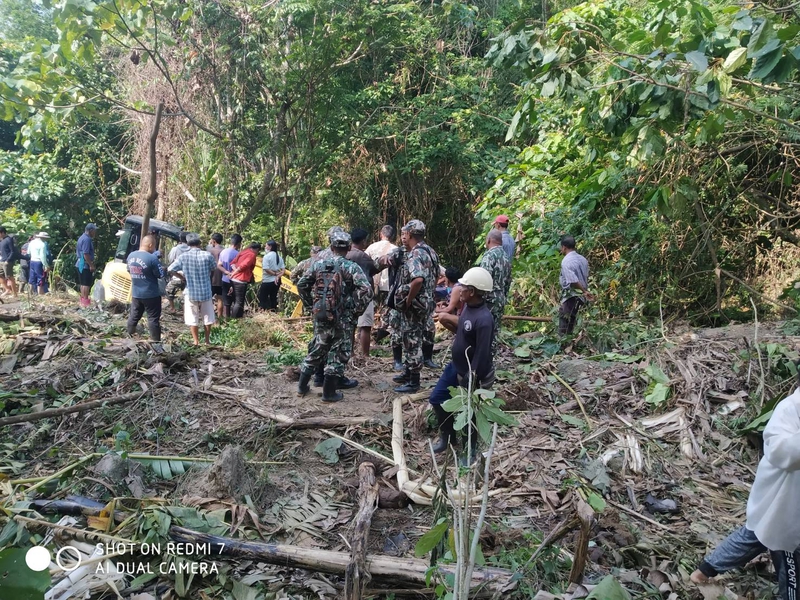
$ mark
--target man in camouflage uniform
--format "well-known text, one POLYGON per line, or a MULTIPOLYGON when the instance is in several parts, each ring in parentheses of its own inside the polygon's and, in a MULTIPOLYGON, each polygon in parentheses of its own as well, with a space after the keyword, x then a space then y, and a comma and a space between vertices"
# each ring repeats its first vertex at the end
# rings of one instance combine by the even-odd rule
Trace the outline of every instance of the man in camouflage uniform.
MULTIPOLYGON (((302 396, 310 391, 309 382, 317 367, 327 358, 324 370, 324 377, 322 401, 327 402, 335 402, 341 400, 344 396, 337 390, 340 380, 344 379, 345 364, 340 361, 341 353, 340 346, 350 335, 344 330, 342 318, 335 318, 331 321, 314 320, 314 336, 309 346, 309 352, 302 364, 298 392, 302 396)), ((316 299, 314 296, 317 273, 331 266, 339 272, 342 279, 341 300, 351 297, 354 308, 363 311, 372 299, 373 293, 372 286, 358 265, 344 258, 350 248, 351 241, 349 234, 342 232, 333 232, 331 236, 331 258, 318 258, 311 267, 300 279, 297 284, 299 294, 307 307, 312 307, 316 299)), ((342 302, 341 311, 346 310, 342 302)))
MULTIPOLYGON (((420 387, 420 374, 423 364, 422 346, 426 339, 426 332, 435 307, 434 293, 439 271, 438 256, 424 241, 425 226, 422 221, 415 219, 408 222, 401 230, 401 238, 407 254, 398 274, 399 284, 394 299, 396 308, 399 312, 403 339, 404 361, 404 372, 393 379, 402 384, 394 390, 401 393, 410 393, 418 391, 420 387)), ((383 262, 396 265, 394 255, 388 255, 383 262)))
MULTIPOLYGON (((323 357, 316 369, 313 382, 314 387, 322 387, 324 382, 324 371, 326 363, 326 357, 323 357)), ((315 260, 321 260, 333 258, 334 254, 329 246, 321 250, 318 253, 315 260)), ((329 241, 329 245, 332 242, 334 234, 344 232, 343 228, 339 226, 333 226, 327 230, 326 235, 329 241)), ((347 383, 352 383, 355 381, 344 378, 343 377, 342 382, 347 383)))
POLYGON ((320 246, 312 246, 310 252, 310 257, 299 262, 292 270, 290 276, 291 281, 296 285, 299 280, 302 276, 311 266, 316 259, 321 250, 320 246))
POLYGON ((497 338, 500 330, 501 320, 505 307, 511 283, 511 262, 502 244, 503 240, 502 233, 496 229, 492 229, 487 236, 486 246, 487 250, 483 257, 479 266, 489 272, 494 283, 492 291, 488 292, 484 298, 494 320, 494 335, 492 341, 492 354, 495 355, 497 350, 497 338))

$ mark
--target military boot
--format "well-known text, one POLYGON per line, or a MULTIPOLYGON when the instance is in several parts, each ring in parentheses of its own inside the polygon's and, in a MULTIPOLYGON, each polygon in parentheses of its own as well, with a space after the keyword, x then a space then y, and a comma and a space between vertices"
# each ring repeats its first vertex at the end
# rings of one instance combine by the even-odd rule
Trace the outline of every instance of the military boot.
POLYGON ((338 381, 338 376, 334 375, 326 375, 324 379, 322 398, 322 402, 337 402, 343 400, 343 394, 336 391, 336 385, 338 381))
POLYGON ((408 383, 410 376, 411 372, 407 369, 403 369, 403 372, 396 375, 392 378, 393 381, 399 383, 408 383))
POLYGON ((410 372, 409 378, 405 384, 401 386, 394 388, 394 391, 400 393, 413 393, 419 391, 420 387, 420 372, 410 372))
POLYGON ((403 346, 392 346, 393 359, 394 363, 392 368, 396 371, 403 371, 404 369, 402 357, 403 346))
POLYGON ((313 384, 314 387, 322 387, 324 382, 324 364, 320 362, 320 365, 316 369, 314 373, 314 377, 313 384))
POLYGON ((433 361, 434 344, 423 344, 422 347, 423 361, 423 365, 428 368, 433 369, 438 369, 439 365, 433 361))
POLYGON ((456 439, 453 424, 453 419, 452 414, 447 412, 441 405, 431 405, 436 416, 440 435, 439 439, 433 446, 434 453, 440 453, 446 451, 450 445, 455 445, 456 439))
POLYGON ((354 379, 350 379, 346 376, 338 376, 336 385, 336 389, 350 389, 354 388, 358 386, 358 381, 354 379))
POLYGON ((298 386, 298 395, 304 396, 310 391, 309 382, 311 378, 312 373, 308 371, 301 371, 298 386))

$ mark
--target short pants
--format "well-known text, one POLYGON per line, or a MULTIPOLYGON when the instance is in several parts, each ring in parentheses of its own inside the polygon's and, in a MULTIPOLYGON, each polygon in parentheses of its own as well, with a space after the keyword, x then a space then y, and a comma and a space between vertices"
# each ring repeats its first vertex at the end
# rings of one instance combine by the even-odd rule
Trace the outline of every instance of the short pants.
POLYGON ((198 326, 202 323, 204 325, 213 325, 215 322, 215 315, 213 303, 211 299, 199 302, 192 301, 185 297, 184 314, 185 324, 189 326, 198 326))
POLYGON ((78 271, 78 282, 80 286, 91 287, 93 284, 93 275, 92 271, 88 268, 83 269, 78 271))
POLYGON ((375 304, 372 300, 367 307, 364 313, 358 318, 357 325, 358 328, 365 327, 370 328, 374 326, 375 304))
POLYGON ((7 262, 0 262, 0 278, 7 280, 9 279, 13 279, 13 275, 14 261, 9 261, 7 262))

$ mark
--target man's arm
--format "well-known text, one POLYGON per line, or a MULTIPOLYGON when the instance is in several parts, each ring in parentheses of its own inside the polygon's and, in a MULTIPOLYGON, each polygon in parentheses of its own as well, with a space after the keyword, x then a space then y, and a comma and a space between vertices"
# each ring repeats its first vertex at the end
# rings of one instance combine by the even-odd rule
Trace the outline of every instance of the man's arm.
POLYGON ((433 317, 434 321, 438 322, 447 329, 455 334, 458 325, 459 317, 453 314, 439 312, 441 313, 435 313, 433 317))
POLYGON ((422 288, 424 281, 423 277, 417 277, 411 281, 408 294, 405 302, 406 308, 410 308, 411 304, 422 288))
POLYGON ((94 262, 89 253, 84 252, 83 255, 85 263, 89 265, 90 271, 94 272, 95 268, 94 262))
POLYGON ((494 324, 491 318, 482 319, 477 323, 474 353, 470 363, 477 381, 483 381, 493 368, 491 344, 494 332, 494 324))
POLYGON ((168 275, 175 276, 183 280, 185 280, 183 273, 179 271, 181 271, 183 267, 182 266, 181 255, 168 267, 168 275))

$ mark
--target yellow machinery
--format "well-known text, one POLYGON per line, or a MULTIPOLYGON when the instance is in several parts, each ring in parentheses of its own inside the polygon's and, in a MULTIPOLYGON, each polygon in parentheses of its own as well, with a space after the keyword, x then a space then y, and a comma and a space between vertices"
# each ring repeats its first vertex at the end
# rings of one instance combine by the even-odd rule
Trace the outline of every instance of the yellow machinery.
MULTIPOLYGON (((131 303, 131 292, 132 288, 130 275, 127 270, 126 261, 130 253, 139 249, 142 233, 141 229, 143 217, 132 215, 125 218, 124 228, 121 233, 114 260, 105 266, 101 280, 104 288, 106 301, 116 300, 125 303, 131 303)), ((169 250, 178 243, 182 229, 172 224, 157 220, 151 218, 149 226, 150 233, 156 236, 157 243, 156 248, 160 250, 164 258, 169 250)))
MULTIPOLYGON (((289 272, 287 269, 281 277, 281 289, 289 292, 297 296, 299 295, 296 287, 289 277, 289 272)), ((253 271, 254 282, 259 283, 261 282, 263 277, 262 261, 259 257, 253 271)), ((292 318, 300 317, 303 313, 303 303, 299 300, 295 306, 291 315, 292 318)))

